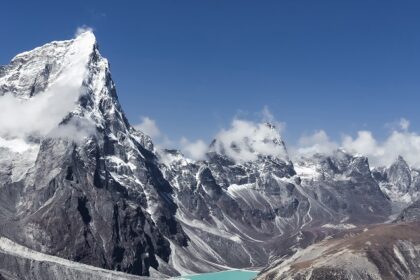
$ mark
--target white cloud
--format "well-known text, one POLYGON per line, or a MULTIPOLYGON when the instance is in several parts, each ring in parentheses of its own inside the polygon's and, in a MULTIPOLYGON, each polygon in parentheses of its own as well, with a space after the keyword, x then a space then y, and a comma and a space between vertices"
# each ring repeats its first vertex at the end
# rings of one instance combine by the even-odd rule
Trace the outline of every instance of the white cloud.
MULTIPOLYGON (((76 43, 71 45, 69 51, 63 59, 61 68, 54 71, 62 73, 54 80, 50 80, 49 85, 45 91, 39 93, 33 97, 28 99, 23 99, 16 97, 11 93, 6 93, 0 97, 0 136, 11 138, 23 138, 27 136, 45 136, 58 126, 68 113, 74 110, 76 102, 83 93, 83 89, 82 84, 86 74, 86 67, 91 50, 88 45, 91 44, 90 37, 83 36, 76 39, 76 43)), ((24 68, 20 71, 34 71, 33 66, 29 64, 28 68, 24 68)))
POLYGON ((340 147, 350 153, 363 155, 368 157, 371 166, 388 166, 394 162, 398 156, 403 156, 410 165, 420 168, 420 135, 414 132, 409 131, 410 122, 402 117, 399 122, 395 122, 392 130, 388 137, 383 140, 378 140, 371 131, 364 130, 358 131, 356 136, 344 135, 340 141, 332 141, 328 136, 326 132, 322 130, 315 133, 313 135, 301 137, 297 146, 291 149, 295 157, 312 155, 316 153, 329 154, 336 149, 340 147))
POLYGON ((234 119, 231 124, 230 128, 221 130, 216 136, 216 140, 214 148, 217 152, 225 154, 236 161, 243 162, 254 160, 258 158, 258 155, 270 155, 279 157, 287 160, 287 153, 282 143, 280 135, 280 131, 276 128, 267 124, 244 120, 234 119))
POLYGON ((162 150, 166 148, 175 148, 180 149, 183 154, 189 158, 196 160, 204 159, 205 155, 208 150, 208 145, 202 140, 191 141, 184 137, 183 137, 178 141, 171 140, 166 134, 162 133, 156 121, 146 116, 141 117, 141 123, 134 125, 134 128, 146 134, 151 137, 154 142, 155 146, 158 150, 162 150))
POLYGON ((79 95, 80 85, 79 88, 71 86, 66 86, 60 85, 51 88, 45 92, 34 97, 28 100, 21 100, 9 94, 0 97, 0 130, 2 135, 8 137, 14 137, 23 138, 32 135, 44 136, 47 134, 62 121, 65 116, 75 107, 75 103, 79 95))
POLYGON ((286 126, 286 123, 278 121, 269 109, 267 105, 265 106, 264 106, 262 111, 261 113, 262 117, 261 121, 265 123, 269 123, 274 125, 279 132, 281 133, 285 130, 286 126))
POLYGON ((401 130, 406 131, 408 130, 410 125, 410 121, 404 118, 401 118, 399 122, 399 127, 400 125, 401 130))
POLYGON ((93 28, 92 28, 88 26, 85 25, 81 26, 77 28, 75 33, 74 36, 77 37, 82 34, 86 32, 93 32, 93 28))
POLYGON ((410 127, 410 121, 405 118, 399 118, 401 119, 391 122, 385 124, 385 127, 391 131, 389 132, 398 131, 408 131, 410 127))
POLYGON ((148 117, 141 117, 141 123, 134 125, 135 128, 146 134, 155 140, 159 140, 157 139, 162 136, 162 134, 159 128, 156 123, 156 121, 148 117))
MULTIPOLYGON (((295 158, 317 154, 331 154, 334 150, 341 148, 353 154, 360 154, 368 157, 370 162, 371 166, 377 166, 390 165, 400 155, 404 157, 410 165, 420 168, 420 135, 409 131, 410 125, 409 120, 402 118, 398 121, 393 123, 392 130, 388 137, 383 140, 377 140, 371 131, 364 130, 357 132, 357 136, 343 135, 340 141, 333 141, 324 130, 319 130, 309 135, 304 135, 299 139, 297 144, 289 146, 290 153, 295 158)), ((223 153, 239 163, 257 159, 259 155, 270 155, 288 159, 286 149, 281 143, 281 133, 285 125, 277 121, 267 107, 263 107, 261 122, 235 118, 231 122, 230 127, 220 130, 215 137, 216 142, 213 149, 218 152, 223 153), (269 126, 265 123, 280 124, 280 128, 269 126)), ((206 142, 200 139, 192 141, 184 137, 177 141, 172 141, 160 130, 155 121, 147 117, 143 117, 141 123, 135 127, 156 138, 157 147, 176 146, 188 157, 195 160, 204 159, 209 148, 206 142)))
POLYGON ((213 148, 216 152, 222 153, 228 156, 238 162, 243 162, 255 160, 257 159, 259 155, 266 156, 273 156, 288 160, 288 155, 280 134, 285 129, 285 124, 276 120, 274 116, 269 109, 268 106, 265 106, 260 114, 262 120, 258 121, 254 121, 237 118, 233 119, 229 128, 220 130, 215 137, 215 144, 213 148))
POLYGON ((208 150, 208 144, 202 140, 197 140, 192 142, 187 139, 188 138, 182 137, 180 143, 181 147, 181 151, 188 157, 195 160, 200 160, 204 159, 208 150))
POLYGON ((368 156, 371 165, 376 166, 388 165, 392 164, 398 156, 402 156, 411 165, 420 168, 420 135, 416 133, 407 131, 399 131, 395 130, 384 141, 378 142, 373 136, 371 132, 365 131, 359 132, 357 137, 353 139, 354 138, 347 136, 343 138, 343 147, 350 152, 363 154, 363 155, 368 156))
POLYGON ((66 139, 78 142, 87 137, 96 135, 97 132, 95 123, 91 120, 85 118, 81 118, 74 115, 65 125, 59 125, 49 132, 47 136, 57 138, 66 139))
POLYGON ((338 148, 338 144, 331 140, 327 134, 324 130, 320 130, 311 135, 305 135, 301 137, 298 141, 298 146, 290 149, 292 155, 297 156, 310 156, 318 153, 325 154, 329 154, 338 148))
POLYGON ((359 131, 354 139, 348 135, 343 136, 342 143, 342 147, 349 152, 363 154, 361 155, 379 156, 383 154, 379 147, 379 144, 373 136, 373 134, 369 131, 359 131))
MULTIPOLYGON (((395 123, 394 129, 386 139, 381 141, 376 139, 372 132, 365 130, 357 132, 357 136, 343 135, 340 141, 333 141, 324 130, 317 131, 312 134, 302 136, 296 145, 291 145, 289 150, 293 157, 310 156, 317 153, 324 154, 331 154, 335 149, 342 148, 350 153, 368 156, 371 166, 390 165, 400 155, 404 157, 408 163, 420 169, 420 134, 408 131, 410 122, 404 118, 395 123)), ((278 123, 266 107, 262 113, 262 122, 253 121, 236 118, 232 120, 230 127, 220 130, 215 137, 216 142, 213 148, 216 152, 223 153, 238 162, 254 161, 260 155, 271 155, 288 160, 288 156, 285 148, 281 143, 281 130, 275 127, 266 124, 265 122, 278 123)), ((206 142, 202 140, 191 141, 184 137, 179 141, 171 141, 159 128, 154 120, 144 116, 137 128, 151 135, 156 137, 157 146, 167 148, 169 144, 178 148, 188 157, 195 160, 204 159, 209 148, 206 142)))

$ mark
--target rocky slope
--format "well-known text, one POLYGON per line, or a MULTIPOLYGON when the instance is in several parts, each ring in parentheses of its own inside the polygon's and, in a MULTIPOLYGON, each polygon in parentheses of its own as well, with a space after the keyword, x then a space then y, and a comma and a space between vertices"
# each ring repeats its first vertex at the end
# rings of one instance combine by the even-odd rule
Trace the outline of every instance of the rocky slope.
POLYGON ((296 252, 294 256, 285 260, 279 260, 279 264, 275 264, 261 272, 257 279, 308 279, 312 280, 321 279, 350 280, 375 279, 416 279, 420 274, 420 237, 418 233, 420 228, 419 221, 409 223, 398 223, 377 225, 351 230, 296 252))

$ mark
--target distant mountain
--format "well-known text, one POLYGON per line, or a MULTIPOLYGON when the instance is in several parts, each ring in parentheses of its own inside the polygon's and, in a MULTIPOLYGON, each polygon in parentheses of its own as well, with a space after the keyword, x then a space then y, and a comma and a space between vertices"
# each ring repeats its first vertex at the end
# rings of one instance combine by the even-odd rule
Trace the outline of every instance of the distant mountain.
POLYGON ((408 206, 420 198, 420 170, 415 169, 410 167, 404 159, 400 156, 392 165, 387 168, 385 167, 377 168, 373 170, 373 174, 376 180, 378 181, 381 188, 386 195, 390 198, 394 205, 394 213, 408 206))
MULTIPOLYGON (((7 102, 10 113, 29 113, 33 119, 5 124, 0 133, 0 261, 0 279, 55 279, 60 275, 81 279, 100 279, 107 272, 93 267, 128 273, 108 272, 119 279, 137 279, 127 274, 161 277, 236 268, 261 268, 272 264, 265 275, 278 275, 282 264, 297 260, 298 253, 312 246, 331 246, 324 240, 332 235, 342 239, 344 233, 364 234, 357 231, 372 224, 384 223, 397 216, 411 229, 416 210, 409 206, 418 199, 418 171, 409 167, 401 157, 390 167, 371 169, 367 158, 337 150, 331 155, 320 154, 292 161, 278 130, 271 123, 259 124, 257 131, 250 131, 231 140, 220 134, 211 144, 204 160, 194 161, 175 150, 157 150, 149 137, 129 124, 119 103, 107 60, 100 55, 95 37, 92 32, 85 32, 71 40, 53 42, 16 56, 9 65, 0 67, 0 102, 7 102)), ((393 225, 381 226, 394 229, 393 225)))

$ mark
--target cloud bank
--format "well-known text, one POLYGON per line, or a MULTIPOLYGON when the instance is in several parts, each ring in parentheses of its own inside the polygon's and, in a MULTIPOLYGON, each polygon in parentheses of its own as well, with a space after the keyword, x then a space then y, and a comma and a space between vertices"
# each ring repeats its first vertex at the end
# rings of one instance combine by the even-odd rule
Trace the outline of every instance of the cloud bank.
POLYGON ((204 141, 200 139, 199 139, 195 141, 191 141, 184 137, 180 139, 180 147, 181 151, 191 159, 200 160, 204 159, 208 150, 208 144, 204 141))
POLYGON ((383 141, 377 141, 370 131, 359 131, 357 137, 353 138, 349 136, 344 136, 342 145, 346 150, 352 153, 358 153, 369 157, 370 164, 374 166, 390 165, 398 156, 402 156, 409 164, 416 167, 420 168, 420 135, 416 133, 407 131, 399 131, 395 130, 383 141))
MULTIPOLYGON (((358 131, 355 136, 344 134, 339 141, 331 139, 325 130, 319 130, 309 135, 302 135, 296 143, 289 145, 289 153, 291 158, 295 160, 304 157, 309 157, 315 154, 323 154, 328 155, 341 148, 350 153, 368 156, 371 166, 388 166, 394 162, 399 155, 403 156, 410 165, 420 168, 420 134, 410 131, 410 121, 404 118, 385 126, 391 129, 389 136, 382 140, 378 140, 371 131, 364 130, 358 131)), ((252 121, 238 118, 234 118, 229 127, 221 129, 215 136, 215 144, 210 148, 217 152, 223 153, 239 163, 257 159, 258 155, 269 155, 279 157, 287 160, 289 155, 281 142, 281 134, 284 130, 285 124, 276 120, 271 112, 265 107, 262 112, 260 121, 252 121), (275 123, 278 127, 269 126, 266 122, 275 123)), ((169 144, 174 148, 178 148, 188 157, 195 160, 204 159, 209 149, 208 141, 200 139, 192 141, 183 136, 179 141, 170 141, 168 137, 162 133, 154 120, 144 116, 141 123, 136 127, 152 137, 160 147, 167 147, 161 143, 169 144)))
POLYGON ((322 130, 318 131, 311 135, 301 137, 296 146, 292 148, 293 157, 308 156, 318 153, 325 154, 329 154, 338 148, 342 148, 350 153, 363 155, 368 157, 371 166, 388 166, 394 162, 398 156, 402 156, 411 165, 420 169, 420 134, 410 131, 410 121, 401 117, 399 121, 387 126, 392 128, 388 136, 382 140, 378 140, 371 131, 364 130, 358 131, 356 136, 344 135, 341 137, 341 141, 334 141, 330 139, 326 132, 322 130))
POLYGON ((332 141, 324 130, 320 130, 315 132, 311 135, 303 135, 298 141, 297 145, 292 147, 290 150, 293 157, 310 156, 318 153, 323 154, 329 154, 333 151, 339 148, 339 144, 332 141))

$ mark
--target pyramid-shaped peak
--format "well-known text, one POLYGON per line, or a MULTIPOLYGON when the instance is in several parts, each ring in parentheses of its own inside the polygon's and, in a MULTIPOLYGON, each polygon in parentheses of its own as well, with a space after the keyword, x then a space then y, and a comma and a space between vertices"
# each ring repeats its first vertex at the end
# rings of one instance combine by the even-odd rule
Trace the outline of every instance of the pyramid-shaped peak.
POLYGON ((390 169, 408 169, 406 170, 410 169, 409 165, 408 164, 404 158, 400 155, 394 160, 395 161, 391 164, 390 169))
POLYGON ((405 158, 404 160, 403 156, 400 155, 398 156, 396 161, 398 162, 402 162, 406 163, 405 158))
POLYGON ((257 160, 257 158, 271 156, 282 160, 289 161, 287 151, 284 143, 281 138, 280 132, 272 123, 255 123, 242 120, 234 120, 230 128, 220 131, 213 141, 210 146, 210 151, 216 152, 227 156, 237 162, 245 162, 257 160))

